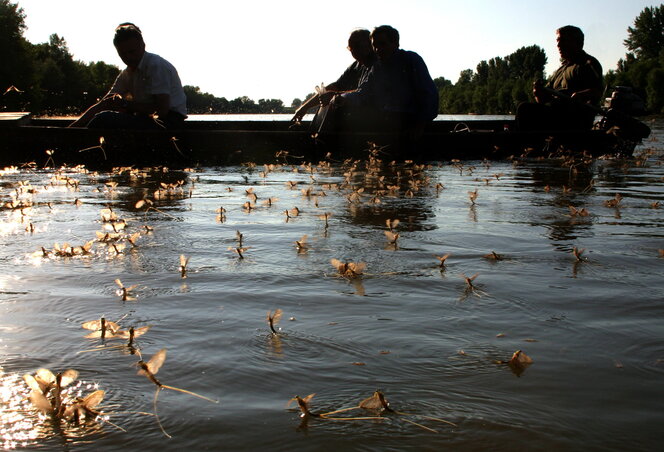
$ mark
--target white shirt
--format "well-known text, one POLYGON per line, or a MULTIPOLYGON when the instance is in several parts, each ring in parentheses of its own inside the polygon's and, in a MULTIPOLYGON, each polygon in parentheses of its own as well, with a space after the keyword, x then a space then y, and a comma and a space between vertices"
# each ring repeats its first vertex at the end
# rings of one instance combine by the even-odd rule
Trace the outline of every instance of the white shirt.
POLYGON ((153 103, 152 96, 158 94, 168 94, 170 103, 169 109, 186 116, 186 97, 177 71, 173 65, 163 58, 153 53, 145 52, 136 70, 132 70, 128 67, 121 71, 109 92, 121 94, 126 99, 142 103, 153 103))

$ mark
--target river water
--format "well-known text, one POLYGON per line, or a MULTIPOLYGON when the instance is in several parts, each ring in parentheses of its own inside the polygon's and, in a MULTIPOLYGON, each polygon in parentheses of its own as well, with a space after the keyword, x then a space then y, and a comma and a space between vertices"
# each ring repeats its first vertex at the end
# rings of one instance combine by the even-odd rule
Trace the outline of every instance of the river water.
POLYGON ((639 160, 577 162, 572 166, 557 160, 438 163, 422 168, 407 164, 367 170, 364 164, 306 168, 296 163, 269 168, 246 166, 174 171, 88 173, 74 170, 9 169, 2 172, 0 191, 5 206, 2 210, 0 260, 0 391, 3 447, 57 450, 562 450, 657 450, 664 442, 664 325, 663 256, 664 193, 664 128, 657 122, 652 138, 638 148, 639 160), (70 386, 68 398, 103 390, 102 419, 78 425, 35 413, 22 376, 41 368, 78 370, 78 381, 70 386), (374 417, 379 419, 301 419, 290 398, 316 393, 309 406, 314 414, 356 406, 379 388, 397 413, 350 410, 330 417, 374 417), (120 339, 86 339, 82 323, 103 317, 126 327, 152 326, 129 350, 120 339), (167 388, 160 391, 156 409, 165 434, 154 415, 155 384, 136 371, 140 353, 145 362, 164 348, 168 353, 156 377, 160 382, 214 399, 215 403, 167 388), (359 277, 340 276, 330 260, 367 264, 359 277), (534 361, 525 367, 502 364, 520 349, 534 361), (270 332, 265 313, 283 309, 277 336, 270 332), (63 241, 78 247, 94 239, 89 254, 68 256, 63 241), (396 243, 388 243, 386 220, 398 219, 396 243), (124 223, 101 221, 108 208, 124 223), (126 287, 135 286, 123 301, 116 278, 126 287), (253 188, 255 207, 244 209, 248 194, 253 188), (189 258, 184 279, 179 256, 189 258), (242 259, 234 250, 242 233, 242 259), (442 269, 436 257, 450 253, 442 269), (136 207, 138 201, 146 198, 154 203, 136 207), (306 234, 306 247, 296 246, 306 234), (584 250, 577 260, 572 249, 584 250), (478 191, 473 204, 468 193, 478 191))

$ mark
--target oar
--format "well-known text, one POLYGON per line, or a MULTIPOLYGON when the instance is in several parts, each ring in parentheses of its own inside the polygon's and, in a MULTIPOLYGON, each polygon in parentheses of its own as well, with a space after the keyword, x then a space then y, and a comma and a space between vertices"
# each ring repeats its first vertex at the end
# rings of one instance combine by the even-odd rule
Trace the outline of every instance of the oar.
POLYGON ((567 94, 547 87, 543 87, 544 91, 555 97, 571 102, 589 109, 597 115, 605 117, 622 130, 625 131, 629 138, 644 139, 650 135, 651 129, 645 124, 637 119, 619 111, 614 109, 606 109, 595 106, 591 104, 583 103, 576 100, 567 94))

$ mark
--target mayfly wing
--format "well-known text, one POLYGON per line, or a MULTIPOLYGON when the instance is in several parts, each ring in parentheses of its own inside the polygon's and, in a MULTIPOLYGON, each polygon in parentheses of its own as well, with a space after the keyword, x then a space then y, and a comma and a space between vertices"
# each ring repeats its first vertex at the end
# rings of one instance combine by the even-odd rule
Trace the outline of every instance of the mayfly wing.
POLYGON ((47 414, 53 412, 53 408, 51 404, 44 394, 40 391, 36 390, 32 390, 29 396, 29 399, 36 409, 41 412, 47 414))
POLYGON ((332 258, 330 261, 331 265, 335 267, 338 270, 344 266, 344 264, 342 262, 335 258, 332 258))
POLYGON ((379 410, 383 408, 378 392, 374 392, 372 396, 365 399, 360 402, 359 407, 370 410, 379 410))
POLYGON ((65 387, 72 383, 73 382, 78 378, 78 371, 77 371, 73 369, 68 369, 61 373, 60 385, 61 387, 65 387))
POLYGON ((185 255, 180 255, 180 263, 181 267, 186 268, 187 264, 188 264, 189 258, 185 257, 185 255))
POLYGON ((41 393, 42 389, 40 385, 37 381, 33 375, 27 373, 23 375, 23 378, 27 385, 34 391, 38 391, 41 393))
POLYGON ((92 320, 94 321, 90 321, 82 323, 82 328, 94 331, 101 329, 101 320, 92 320))
MULTIPOLYGON (((166 357, 166 349, 164 348, 157 352, 146 364, 148 369, 153 375, 157 373, 164 362, 166 357)), ((139 375, 142 371, 139 371, 139 375)))
POLYGON ((84 398, 82 402, 85 407, 89 409, 93 409, 101 403, 106 392, 102 390, 97 390, 88 395, 84 398))
POLYGON ((282 309, 278 308, 278 310, 277 308, 272 316, 272 321, 273 325, 274 325, 278 324, 281 319, 283 313, 282 309))
POLYGON ((36 371, 35 377, 34 377, 37 382, 41 388, 43 393, 47 392, 52 386, 55 382, 55 376, 49 369, 41 368, 36 371))

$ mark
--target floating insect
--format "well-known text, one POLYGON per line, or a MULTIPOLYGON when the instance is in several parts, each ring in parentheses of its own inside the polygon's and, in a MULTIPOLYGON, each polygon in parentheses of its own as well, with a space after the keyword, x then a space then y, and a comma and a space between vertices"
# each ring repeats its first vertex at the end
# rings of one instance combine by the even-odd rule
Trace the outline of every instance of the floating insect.
POLYGON ((582 256, 585 250, 585 248, 579 249, 575 246, 574 245, 572 252, 575 257, 577 262, 580 262, 585 260, 582 256))
POLYGON ((304 234, 301 239, 294 242, 296 246, 298 253, 305 253, 308 249, 309 247, 307 243, 306 243, 308 235, 304 234))
POLYGON ((104 339, 108 336, 110 338, 114 337, 116 333, 120 330, 120 326, 115 322, 109 321, 102 317, 98 320, 95 320, 82 323, 82 328, 94 331, 84 337, 88 338, 99 338, 104 339))
POLYGON ((607 207, 619 207, 622 199, 622 197, 618 192, 614 197, 613 199, 608 200, 604 201, 604 205, 607 207))
POLYGON ((189 260, 190 259, 184 256, 186 255, 180 255, 180 264, 179 268, 181 275, 183 279, 187 277, 187 267, 189 260))
POLYGON ((387 227, 390 231, 394 231, 398 225, 399 225, 400 221, 399 219, 386 219, 386 225, 387 227))
POLYGON ((243 245, 243 239, 244 237, 242 233, 238 230, 236 230, 236 238, 238 243, 238 247, 242 247, 243 245))
POLYGON ((471 289, 475 288, 473 282, 477 277, 479 274, 480 273, 475 273, 475 274, 469 277, 464 274, 461 274, 461 277, 465 280, 467 287, 471 289))
MULTIPOLYGON (((405 417, 415 416, 447 424, 456 427, 458 425, 449 421, 434 417, 419 414, 402 412, 392 409, 385 396, 381 391, 377 390, 369 397, 364 399, 356 406, 341 409, 330 412, 319 414, 319 417, 330 419, 329 415, 360 409, 366 410, 376 414, 379 416, 385 413, 405 417)), ((431 428, 405 418, 404 421, 428 431, 436 433, 438 432, 431 428)), ((382 419, 382 417, 345 418, 341 417, 336 419, 382 419)))
POLYGON ((396 248, 397 242, 400 236, 399 233, 393 232, 389 230, 385 230, 384 233, 388 242, 390 245, 394 245, 396 248))
POLYGON ((78 423, 90 419, 94 419, 103 414, 95 408, 103 401, 103 398, 106 392, 102 390, 97 390, 82 398, 78 397, 66 407, 63 414, 63 418, 78 423))
POLYGON ((157 386, 154 398, 154 413, 160 428, 164 435, 170 438, 171 436, 164 430, 157 413, 157 401, 159 392, 163 389, 168 389, 192 395, 199 398, 215 403, 219 402, 209 398, 187 390, 166 385, 160 382, 155 376, 163 364, 166 358, 166 349, 164 348, 153 355, 151 359, 147 362, 140 360, 135 364, 139 368, 138 375, 144 375, 157 386))
POLYGON ((329 219, 332 215, 331 213, 327 212, 326 212, 323 214, 318 216, 318 218, 323 220, 324 221, 324 225, 326 229, 329 227, 329 219))
POLYGON ((469 197, 470 200, 472 205, 474 205, 476 204, 476 200, 478 196, 478 189, 473 190, 475 191, 468 191, 469 197))
POLYGON ((497 254, 496 252, 492 250, 491 252, 483 256, 483 258, 496 261, 499 261, 504 259, 502 255, 497 254))
POLYGON ((570 216, 573 217, 579 216, 584 217, 589 216, 589 213, 586 208, 584 208, 578 209, 571 205, 568 206, 570 212, 570 216))
POLYGON ((39 411, 57 416, 61 416, 63 408, 62 401, 62 389, 74 382, 78 377, 78 372, 72 369, 68 369, 61 373, 54 375, 50 370, 43 368, 39 368, 34 376, 27 374, 23 375, 24 380, 32 390, 30 395, 30 399, 33 404, 39 411), (53 395, 52 402, 47 398, 48 394, 52 391, 53 395))
POLYGON ((239 259, 244 259, 244 254, 247 250, 251 248, 252 247, 228 247, 228 250, 231 251, 235 252, 238 255, 239 259))
POLYGON ((121 297, 122 301, 132 300, 135 299, 130 296, 131 292, 139 285, 133 285, 129 287, 125 287, 121 281, 120 279, 115 279, 115 283, 119 288, 116 293, 121 297))
POLYGON ((347 277, 354 278, 360 276, 363 272, 366 266, 366 264, 362 262, 357 263, 349 262, 342 262, 334 258, 330 260, 331 265, 335 267, 340 275, 347 277))
POLYGON ((446 265, 446 261, 450 256, 450 254, 449 253, 442 256, 433 255, 439 260, 439 267, 442 269, 444 269, 446 265))
POLYGON ((309 408, 309 403, 315 395, 315 393, 307 395, 304 399, 297 395, 292 398, 288 402, 286 406, 288 409, 293 402, 297 402, 299 408, 301 412, 300 417, 304 418, 315 417, 320 417, 320 415, 311 412, 309 408))
POLYGON ((274 312, 270 311, 268 311, 266 319, 273 335, 278 335, 278 331, 274 327, 280 322, 283 312, 282 310, 278 308, 274 312))

